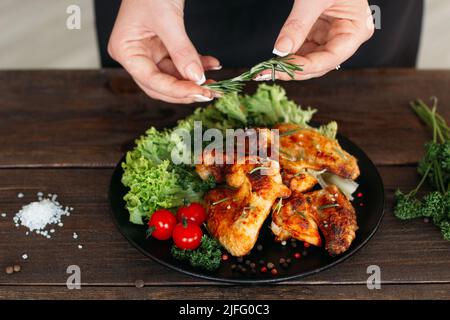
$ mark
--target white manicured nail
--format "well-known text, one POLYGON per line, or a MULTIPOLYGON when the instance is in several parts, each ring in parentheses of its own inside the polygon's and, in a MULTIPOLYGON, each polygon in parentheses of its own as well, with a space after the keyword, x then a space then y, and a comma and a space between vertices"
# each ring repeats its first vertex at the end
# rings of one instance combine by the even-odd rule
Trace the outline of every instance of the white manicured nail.
POLYGON ((220 65, 215 67, 210 68, 210 70, 215 71, 223 69, 222 68, 222 66, 220 65))
POLYGON ((204 74, 203 74, 200 80, 196 81, 197 86, 198 85, 201 85, 206 82, 206 78, 204 74))
POLYGON ((214 100, 212 99, 214 98, 210 98, 202 95, 195 94, 197 95, 193 95, 190 97, 193 97, 196 102, 206 102, 214 100))
POLYGON ((254 78, 255 81, 268 81, 272 80, 272 75, 270 74, 262 74, 264 75, 259 75, 254 78))
POLYGON ((288 52, 284 52, 280 51, 275 48, 274 48, 272 53, 275 55, 282 57, 284 57, 288 55, 290 53, 288 52))

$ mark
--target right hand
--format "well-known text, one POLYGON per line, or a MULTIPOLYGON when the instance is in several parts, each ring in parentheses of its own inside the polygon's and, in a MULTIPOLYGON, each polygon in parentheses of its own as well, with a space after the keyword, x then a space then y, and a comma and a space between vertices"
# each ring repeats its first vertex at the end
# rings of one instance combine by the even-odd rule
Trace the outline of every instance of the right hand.
POLYGON ((108 51, 112 58, 119 62, 131 75, 135 81, 144 92, 152 98, 174 103, 187 103, 211 101, 214 97, 214 92, 201 86, 205 81, 204 70, 220 70, 220 62, 213 57, 199 55, 187 35, 185 30, 183 16, 184 0, 123 0, 108 46, 108 51))

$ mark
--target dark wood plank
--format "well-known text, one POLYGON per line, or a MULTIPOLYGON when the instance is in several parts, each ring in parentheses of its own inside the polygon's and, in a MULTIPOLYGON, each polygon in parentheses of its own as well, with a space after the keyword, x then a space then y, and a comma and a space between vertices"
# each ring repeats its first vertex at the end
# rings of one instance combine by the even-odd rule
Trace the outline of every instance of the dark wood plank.
POLYGON ((139 300, 144 299, 161 299, 180 300, 189 299, 206 300, 210 299, 221 300, 226 304, 226 300, 238 300, 242 301, 258 299, 265 300, 311 300, 360 299, 364 300, 383 299, 430 299, 434 300, 443 299, 450 299, 450 284, 430 284, 394 285, 389 284, 381 286, 381 290, 369 290, 365 285, 321 285, 317 286, 305 285, 262 286, 232 286, 224 288, 212 286, 178 286, 174 287, 162 286, 150 286, 142 288, 130 287, 83 287, 79 290, 69 290, 63 286, 0 286, 0 299, 81 299, 118 299, 122 300, 127 299, 139 300))
MULTIPOLYGON (((131 145, 133 140, 152 124, 160 128, 173 125, 177 119, 192 112, 193 106, 178 106, 151 100, 137 90, 127 75, 119 70, 101 71, 0 71, 0 142, 2 149, 0 156, 0 167, 112 167, 131 145)), ((417 97, 425 99, 435 94, 443 102, 440 110, 446 118, 450 118, 450 108, 445 107, 450 99, 450 71, 379 70, 336 71, 322 78, 305 82, 291 82, 283 83, 290 97, 305 106, 310 105, 320 110, 317 119, 321 121, 337 120, 343 133, 360 145, 377 164, 407 164, 416 162, 420 158, 422 145, 429 137, 427 132, 409 109, 408 102, 417 97)), ((229 77, 238 71, 226 70, 214 74, 215 79, 229 77)), ((254 92, 256 83, 247 87, 247 92, 254 92)))
MULTIPOLYGON (((66 268, 74 264, 81 266, 83 284, 94 285, 133 285, 136 280, 143 280, 148 285, 207 285, 212 283, 183 275, 167 269, 148 259, 131 246, 120 234, 111 220, 107 197, 108 186, 111 173, 111 169, 2 169, 0 173, 0 211, 9 213, 6 219, 0 217, 0 253, 0 285, 64 285, 67 279, 66 268), (39 190, 48 193, 58 193, 61 203, 75 208, 74 214, 64 219, 64 229, 58 229, 53 238, 48 240, 36 235, 25 236, 25 230, 15 228, 11 220, 13 215, 23 204, 35 199, 35 195, 39 190), (12 275, 6 275, 3 271, 5 266, 19 262, 22 266, 22 272, 12 275), (25 198, 17 199, 17 192, 24 192, 25 198), (27 253, 30 257, 25 261, 21 259, 22 253, 27 253), (72 238, 73 231, 80 235, 78 241, 72 238), (81 251, 77 247, 79 242, 85 247, 81 251)), ((438 230, 433 226, 422 221, 402 222, 392 217, 392 192, 399 186, 405 189, 410 188, 418 181, 413 167, 380 167, 385 182, 388 198, 385 217, 380 229, 373 239, 355 255, 343 263, 329 270, 310 277, 288 282, 292 284, 312 285, 335 284, 365 284, 368 276, 366 270, 369 265, 380 265, 383 283, 399 284, 416 283, 450 283, 450 243, 442 239, 438 230)))

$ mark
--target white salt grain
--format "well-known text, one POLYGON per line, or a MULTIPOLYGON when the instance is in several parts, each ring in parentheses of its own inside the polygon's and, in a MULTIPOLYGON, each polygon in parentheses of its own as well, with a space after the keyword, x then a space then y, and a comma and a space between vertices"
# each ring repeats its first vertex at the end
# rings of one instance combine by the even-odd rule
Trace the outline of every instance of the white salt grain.
POLYGON ((17 194, 18 199, 19 198, 23 198, 24 196, 25 195, 21 192, 17 194))
POLYGON ((28 255, 26 253, 22 255, 22 259, 26 260, 27 258, 28 260, 28 255))
POLYGON ((1 215, 4 219, 7 215, 6 213, 2 213, 1 215))
POLYGON ((78 249, 82 249, 84 247, 82 245, 78 245, 78 249))
MULTIPOLYGON (((61 228, 63 225, 61 221, 63 216, 67 216, 68 210, 63 208, 60 204, 55 201, 58 195, 51 195, 51 198, 45 198, 38 201, 32 202, 22 207, 22 208, 15 216, 13 220, 17 227, 20 225, 27 227, 31 232, 35 232, 47 238, 50 238, 49 231, 45 230, 48 225, 55 224, 59 225, 61 228)), ((56 229, 51 229, 50 233, 54 233, 56 229)))
POLYGON ((75 231, 73 234, 73 239, 77 239, 78 237, 78 235, 75 231))

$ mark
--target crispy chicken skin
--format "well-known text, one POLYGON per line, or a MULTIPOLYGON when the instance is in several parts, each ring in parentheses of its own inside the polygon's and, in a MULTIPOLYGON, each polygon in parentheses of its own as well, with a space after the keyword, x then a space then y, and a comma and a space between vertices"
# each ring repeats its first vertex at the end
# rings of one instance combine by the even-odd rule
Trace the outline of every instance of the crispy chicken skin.
POLYGON ((234 256, 243 256, 249 253, 257 241, 260 229, 268 215, 275 200, 280 197, 287 197, 291 194, 289 188, 282 184, 278 162, 270 160, 263 164, 252 164, 248 163, 231 165, 226 167, 226 180, 229 186, 216 188, 207 193, 205 197, 208 218, 207 225, 209 232, 234 256), (264 174, 257 168, 266 167, 264 174))
POLYGON ((282 202, 282 207, 278 209, 275 204, 272 214, 272 221, 271 228, 276 237, 277 242, 293 238, 310 243, 316 246, 321 246, 321 239, 315 219, 315 211, 302 193, 294 192, 288 200, 282 202))
POLYGON ((291 190, 291 191, 299 193, 306 192, 310 190, 318 183, 316 178, 306 173, 299 173, 295 174, 287 170, 283 170, 281 171, 283 183, 287 185, 291 190))
POLYGON ((356 158, 343 150, 336 140, 329 139, 321 134, 316 130, 293 124, 280 124, 274 127, 279 130, 280 136, 279 146, 280 150, 280 163, 283 170, 294 173, 300 172, 305 169, 311 169, 319 171, 324 170, 342 177, 355 180, 360 173, 356 158))
POLYGON ((327 188, 305 194, 294 192, 291 197, 284 202, 281 210, 274 209, 272 215, 272 223, 271 228, 277 240, 281 241, 293 238, 304 241, 316 246, 321 246, 321 239, 318 231, 318 227, 325 238, 325 247, 332 256, 340 254, 346 251, 350 246, 355 237, 355 233, 358 229, 355 211, 348 199, 338 190, 336 186, 329 186, 327 188))
POLYGON ((326 249, 332 256, 340 254, 347 250, 356 236, 356 232, 358 229, 355 210, 349 200, 340 192, 336 186, 328 186, 327 188, 312 192, 305 195, 308 202, 310 202, 313 209, 315 211, 316 221, 325 239, 326 245, 326 249))

